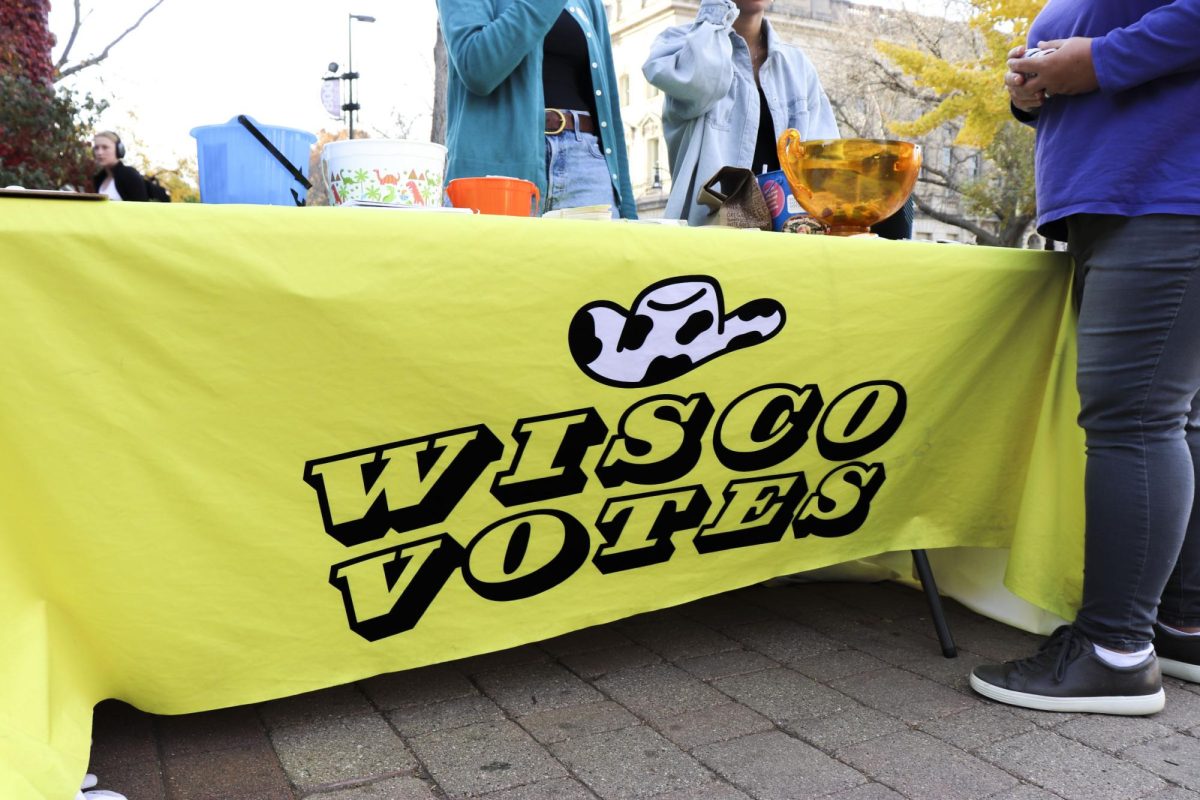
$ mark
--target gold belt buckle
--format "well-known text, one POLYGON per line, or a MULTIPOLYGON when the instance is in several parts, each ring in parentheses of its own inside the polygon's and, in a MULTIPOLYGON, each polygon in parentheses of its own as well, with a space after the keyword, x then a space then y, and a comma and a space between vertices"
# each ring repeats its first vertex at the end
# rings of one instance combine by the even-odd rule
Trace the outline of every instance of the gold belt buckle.
POLYGON ((558 128, 555 130, 546 130, 544 135, 556 135, 566 130, 567 120, 566 114, 562 110, 554 108, 548 108, 544 110, 548 113, 557 113, 559 116, 561 121, 558 128))

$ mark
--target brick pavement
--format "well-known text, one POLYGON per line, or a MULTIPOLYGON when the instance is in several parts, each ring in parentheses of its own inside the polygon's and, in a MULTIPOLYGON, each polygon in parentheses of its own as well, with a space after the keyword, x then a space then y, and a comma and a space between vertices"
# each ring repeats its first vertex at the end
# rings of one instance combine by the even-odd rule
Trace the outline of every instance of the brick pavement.
POLYGON ((137 800, 428 800, 439 797, 490 800, 825 798, 829 800, 969 799, 1172 800, 1200 797, 1200 687, 1167 679, 1167 709, 1154 717, 1130 719, 1009 709, 980 699, 967 688, 966 673, 975 663, 1027 654, 1039 639, 979 616, 950 601, 947 610, 961 653, 954 661, 941 657, 922 594, 895 584, 792 584, 746 589, 498 653, 387 675, 292 698, 182 717, 155 717, 111 700, 97 707, 92 769, 106 786, 137 800))

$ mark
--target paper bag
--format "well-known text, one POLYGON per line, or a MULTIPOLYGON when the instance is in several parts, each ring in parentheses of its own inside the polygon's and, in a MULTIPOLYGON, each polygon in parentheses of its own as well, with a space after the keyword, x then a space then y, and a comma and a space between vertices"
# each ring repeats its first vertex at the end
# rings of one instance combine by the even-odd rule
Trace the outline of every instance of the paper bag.
POLYGON ((722 168, 705 183, 698 197, 699 202, 711 209, 709 223, 740 228, 772 229, 772 216, 754 173, 749 169, 727 166, 722 168))

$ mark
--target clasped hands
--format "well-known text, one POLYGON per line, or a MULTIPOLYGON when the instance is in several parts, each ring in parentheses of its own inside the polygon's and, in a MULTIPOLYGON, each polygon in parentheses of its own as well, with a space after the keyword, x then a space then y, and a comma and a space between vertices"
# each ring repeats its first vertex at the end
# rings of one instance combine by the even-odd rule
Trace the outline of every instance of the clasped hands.
POLYGON ((1058 95, 1072 95, 1088 93, 1099 88, 1091 53, 1091 37, 1073 37, 1066 39, 1038 42, 1038 49, 1055 51, 1031 58, 1023 58, 1027 49, 1023 44, 1014 48, 1008 53, 1007 70, 1004 80, 1014 107, 1028 113, 1035 113, 1049 96, 1058 95))

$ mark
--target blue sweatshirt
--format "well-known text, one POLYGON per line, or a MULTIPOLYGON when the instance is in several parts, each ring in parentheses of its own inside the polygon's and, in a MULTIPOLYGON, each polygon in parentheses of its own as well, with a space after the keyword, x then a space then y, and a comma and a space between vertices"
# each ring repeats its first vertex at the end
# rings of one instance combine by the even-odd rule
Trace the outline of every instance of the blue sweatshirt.
POLYGON ((1092 38, 1092 56, 1100 90, 1080 95, 1047 98, 1036 118, 1036 165, 1039 232, 1065 240, 1065 218, 1077 213, 1137 216, 1158 213, 1200 215, 1200 0, 1049 0, 1031 28, 1029 43, 1080 36, 1092 38))

